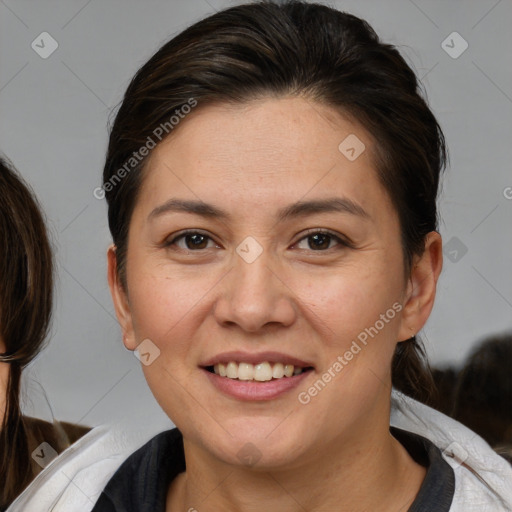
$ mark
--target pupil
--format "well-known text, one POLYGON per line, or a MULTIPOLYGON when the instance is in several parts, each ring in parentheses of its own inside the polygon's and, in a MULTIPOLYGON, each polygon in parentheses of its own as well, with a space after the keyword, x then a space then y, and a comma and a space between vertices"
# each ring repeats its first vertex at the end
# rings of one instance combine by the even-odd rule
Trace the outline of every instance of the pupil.
POLYGON ((199 234, 194 234, 192 235, 188 235, 187 238, 187 246, 190 248, 205 248, 201 246, 205 244, 206 236, 199 234))
POLYGON ((310 238, 310 242, 313 240, 313 245, 310 243, 310 247, 314 250, 316 250, 324 248, 328 248, 330 239, 330 235, 323 234, 317 233, 319 234, 312 235, 310 238))

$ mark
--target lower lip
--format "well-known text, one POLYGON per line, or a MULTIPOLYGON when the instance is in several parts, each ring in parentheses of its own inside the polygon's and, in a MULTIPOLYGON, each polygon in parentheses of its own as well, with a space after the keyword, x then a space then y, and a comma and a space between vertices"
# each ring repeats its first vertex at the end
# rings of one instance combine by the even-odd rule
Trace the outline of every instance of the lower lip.
POLYGON ((262 382, 252 381, 246 381, 224 377, 203 369, 210 381, 217 389, 225 394, 238 399, 248 401, 253 401, 272 400, 299 386, 300 383, 310 374, 312 370, 307 371, 291 377, 285 377, 262 382))

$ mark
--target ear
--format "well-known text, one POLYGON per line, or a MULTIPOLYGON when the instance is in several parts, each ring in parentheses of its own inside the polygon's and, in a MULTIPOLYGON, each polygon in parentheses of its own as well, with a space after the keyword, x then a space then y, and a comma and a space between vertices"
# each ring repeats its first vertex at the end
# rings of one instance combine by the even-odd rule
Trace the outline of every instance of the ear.
POLYGON ((123 333, 123 342, 126 348, 130 350, 135 350, 137 345, 135 338, 131 313, 127 294, 119 278, 117 270, 117 260, 116 247, 113 245, 109 247, 107 254, 108 266, 108 281, 111 294, 114 305, 117 318, 123 333))
POLYGON ((436 232, 430 232, 425 239, 425 246, 423 254, 414 258, 404 299, 398 341, 405 341, 418 333, 426 322, 432 310, 436 293, 437 282, 442 268, 442 240, 440 234, 436 232))

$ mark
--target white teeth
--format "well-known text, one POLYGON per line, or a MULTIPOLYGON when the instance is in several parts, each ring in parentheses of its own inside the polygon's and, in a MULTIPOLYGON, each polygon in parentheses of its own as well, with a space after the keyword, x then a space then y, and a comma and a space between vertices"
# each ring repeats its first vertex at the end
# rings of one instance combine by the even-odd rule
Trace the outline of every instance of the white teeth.
POLYGON ((273 379, 279 379, 285 377, 291 377, 303 373, 303 368, 288 364, 276 363, 272 364, 268 362, 264 362, 254 365, 247 363, 237 363, 231 360, 227 365, 220 363, 213 366, 214 373, 223 377, 248 381, 254 380, 261 382, 269 381, 273 379))
POLYGON ((234 362, 229 362, 226 369, 226 377, 234 379, 238 378, 238 365, 234 362))
POLYGON ((238 366, 238 379, 241 380, 253 380, 254 376, 254 367, 252 364, 246 363, 240 363, 238 366))
POLYGON ((272 368, 268 362, 264 362, 254 366, 254 380, 259 381, 268 381, 272 379, 272 368))
POLYGON ((225 377, 227 376, 227 372, 226 365, 219 363, 214 366, 214 372, 219 375, 223 377, 225 377))
POLYGON ((288 365, 288 364, 284 366, 284 374, 286 377, 290 377, 293 375, 294 367, 293 365, 288 365))
POLYGON ((282 378, 284 375, 284 365, 281 363, 275 363, 272 370, 272 377, 275 378, 282 378))

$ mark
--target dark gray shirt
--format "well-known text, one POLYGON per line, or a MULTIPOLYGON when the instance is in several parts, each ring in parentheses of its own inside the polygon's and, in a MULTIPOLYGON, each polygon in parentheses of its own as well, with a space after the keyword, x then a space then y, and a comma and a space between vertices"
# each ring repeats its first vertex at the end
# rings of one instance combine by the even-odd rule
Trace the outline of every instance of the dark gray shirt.
MULTIPOLYGON (((167 490, 172 480, 186 469, 183 447, 183 437, 177 428, 159 434, 130 456, 120 467, 110 480, 100 496, 92 512, 165 512, 167 490)), ((430 441, 423 437, 391 426, 389 431, 401 443, 416 462, 427 468, 426 476, 416 498, 407 512, 449 512, 454 495, 455 481, 453 469, 444 459, 439 449, 430 441)))

